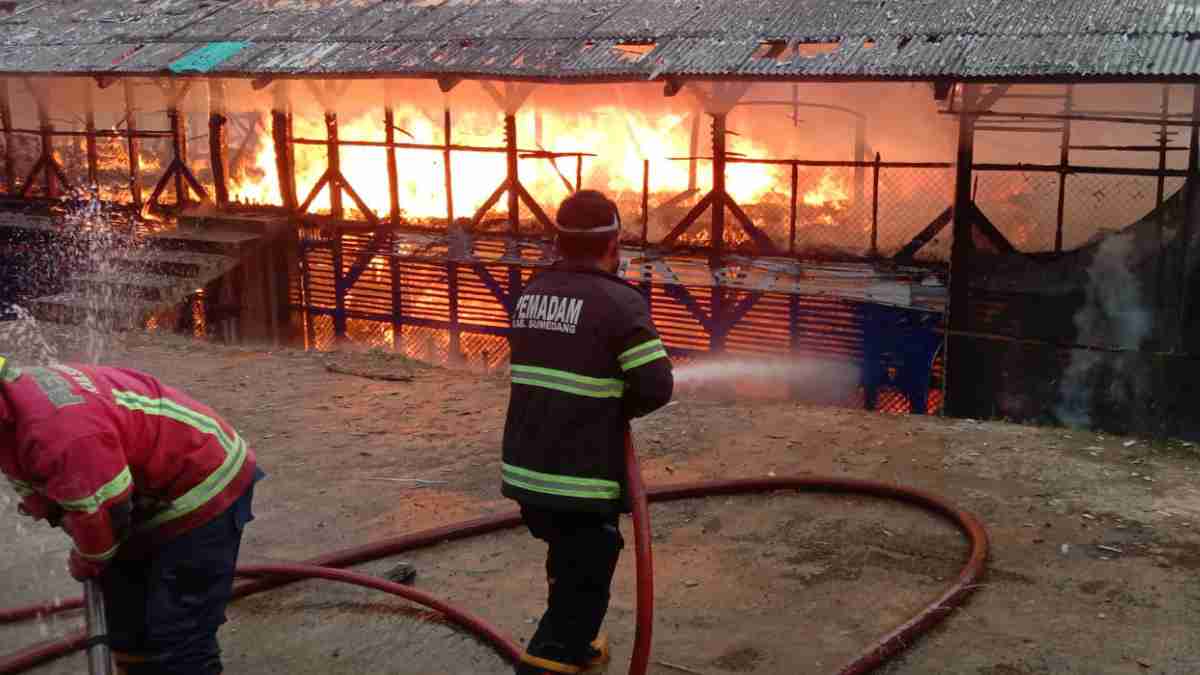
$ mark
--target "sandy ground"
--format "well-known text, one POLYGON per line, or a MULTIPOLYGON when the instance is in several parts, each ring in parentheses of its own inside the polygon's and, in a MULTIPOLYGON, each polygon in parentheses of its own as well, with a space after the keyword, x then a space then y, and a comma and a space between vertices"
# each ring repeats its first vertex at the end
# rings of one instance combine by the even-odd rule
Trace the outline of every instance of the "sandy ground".
MULTIPOLYGON (((985 586, 935 633, 881 671, 894 674, 1194 674, 1200 670, 1200 482, 1200 453, 1195 448, 1070 431, 822 408, 780 400, 723 401, 686 396, 635 426, 650 484, 714 478, 817 473, 896 482, 938 492, 986 521, 995 547, 985 586)), ((138 335, 119 339, 104 360, 153 372, 218 408, 248 438, 270 476, 257 490, 257 519, 247 531, 242 562, 292 560, 512 507, 498 495, 498 452, 508 388, 503 375, 421 368, 410 382, 381 381, 328 371, 329 356, 216 347, 169 338, 138 335), (401 477, 440 482, 419 488, 401 477)), ((829 673, 937 596, 961 566, 967 546, 955 528, 914 509, 867 499, 778 493, 653 507, 658 612, 651 673, 829 673)), ((430 615, 369 591, 312 582, 235 603, 222 636, 229 673, 504 673, 507 669, 495 654, 430 615)), ((528 638, 544 601, 543 546, 519 530, 425 549, 406 558, 419 566, 418 587, 468 607, 520 639, 528 638)), ((0 504, 0 607, 70 594, 77 588, 63 570, 67 544, 59 533, 23 526, 11 502, 0 504)), ((633 635, 632 555, 627 551, 619 569, 607 626, 616 647, 613 673, 624 672, 633 635)), ((0 654, 71 629, 80 621, 70 615, 46 623, 0 628, 0 654)), ((338 357, 338 364, 396 370, 397 364, 361 355, 338 357)), ((74 657, 37 672, 78 673, 84 661, 74 657)), ((363 566, 382 575, 397 559, 363 566)))

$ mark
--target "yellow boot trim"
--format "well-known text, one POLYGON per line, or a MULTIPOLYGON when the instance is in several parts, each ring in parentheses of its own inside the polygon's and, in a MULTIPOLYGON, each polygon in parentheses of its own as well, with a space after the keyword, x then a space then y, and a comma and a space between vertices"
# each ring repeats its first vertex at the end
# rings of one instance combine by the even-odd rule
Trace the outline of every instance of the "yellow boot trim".
POLYGON ((591 647, 599 652, 597 655, 588 661, 586 668, 594 668, 606 665, 611 661, 611 654, 609 640, 607 634, 601 634, 591 643, 591 647))
POLYGON ((526 653, 520 658, 523 663, 555 673, 561 673, 565 675, 576 675, 582 672, 582 668, 572 665, 538 657, 526 653))

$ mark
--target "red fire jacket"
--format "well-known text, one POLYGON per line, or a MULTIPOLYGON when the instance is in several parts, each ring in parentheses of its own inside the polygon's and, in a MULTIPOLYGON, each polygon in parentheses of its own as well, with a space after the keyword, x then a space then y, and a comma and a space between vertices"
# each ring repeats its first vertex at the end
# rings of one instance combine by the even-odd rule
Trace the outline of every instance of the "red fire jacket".
POLYGON ((78 365, 5 369, 0 386, 16 424, 14 448, 0 448, 0 467, 33 514, 47 512, 47 500, 63 509, 63 524, 83 558, 105 562, 120 553, 145 551, 160 542, 204 524, 228 508, 253 482, 256 459, 242 438, 210 408, 138 371, 78 365), (116 527, 114 511, 124 514, 128 527, 116 527))

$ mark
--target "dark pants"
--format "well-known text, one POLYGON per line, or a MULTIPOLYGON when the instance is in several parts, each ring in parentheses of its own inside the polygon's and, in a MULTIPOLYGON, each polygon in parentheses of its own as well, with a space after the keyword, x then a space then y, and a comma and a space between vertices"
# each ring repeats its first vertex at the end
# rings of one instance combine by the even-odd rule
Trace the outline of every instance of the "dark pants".
POLYGON ((105 599, 111 649, 118 655, 118 661, 129 675, 216 675, 223 672, 216 632, 226 620, 225 609, 230 600, 243 529, 252 519, 253 486, 228 509, 207 524, 178 536, 157 549, 146 559, 113 561, 100 579, 105 599))
POLYGON ((597 636, 609 606, 611 583, 619 556, 624 543, 619 530, 619 518, 616 514, 608 515, 550 510, 523 505, 521 509, 524 521, 533 536, 549 544, 546 566, 549 589, 548 607, 526 651, 531 655, 562 662, 581 665, 587 660, 590 644, 597 636))

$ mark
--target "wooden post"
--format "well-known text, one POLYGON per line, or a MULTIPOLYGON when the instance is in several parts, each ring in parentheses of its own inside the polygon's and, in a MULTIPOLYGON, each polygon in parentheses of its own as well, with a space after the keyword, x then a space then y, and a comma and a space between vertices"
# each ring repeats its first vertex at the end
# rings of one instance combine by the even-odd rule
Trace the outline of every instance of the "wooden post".
POLYGON ((7 191, 11 194, 16 193, 16 177, 15 156, 12 112, 8 79, 0 79, 0 122, 3 126, 3 130, 5 146, 4 171, 7 191))
POLYGON ((790 204, 789 252, 790 254, 794 255, 796 250, 796 239, 798 220, 798 174, 799 170, 798 165, 793 163, 791 167, 790 204))
POLYGON ((1192 300, 1191 285, 1194 275, 1191 274, 1189 253, 1192 246, 1193 220, 1200 212, 1200 128, 1194 125, 1200 122, 1200 85, 1193 85, 1193 108, 1191 120, 1195 123, 1190 128, 1190 137, 1187 186, 1188 186, 1183 218, 1180 229, 1180 281, 1177 340, 1177 351, 1188 353, 1196 352, 1200 346, 1188 343, 1191 315, 1189 304, 1192 300))
MULTIPOLYGON (((1160 128, 1159 147, 1159 170, 1165 172, 1167 165, 1168 133, 1169 127, 1165 124, 1169 121, 1170 109, 1170 101, 1171 89, 1170 85, 1163 85, 1160 103, 1160 113, 1163 124, 1160 128)), ((1165 175, 1160 175, 1157 180, 1156 201, 1156 207, 1162 205, 1165 197, 1165 175)), ((1162 235, 1160 219, 1159 237, 1161 243, 1162 235)))
POLYGON ((726 123, 727 119, 725 113, 717 113, 713 115, 712 134, 713 164, 713 192, 714 198, 712 204, 711 237, 712 255, 709 266, 718 267, 724 252, 724 234, 726 202, 728 198, 726 190, 726 140, 727 132, 726 123))
POLYGON ((91 79, 84 81, 85 124, 88 182, 91 187, 97 187, 99 182, 98 175, 98 151, 96 135, 96 124, 94 98, 91 79))
POLYGON ((879 252, 878 245, 878 237, 879 231, 878 222, 879 200, 879 189, 881 165, 881 154, 877 152, 874 159, 873 172, 872 222, 870 252, 872 257, 877 257, 879 252))
POLYGON ((517 146, 517 136, 515 114, 506 114, 504 120, 507 163, 508 185, 508 201, 510 233, 514 235, 519 234, 519 194, 518 190, 519 178, 519 162, 517 146))
POLYGON ((693 120, 689 148, 689 160, 688 191, 692 193, 698 190, 698 162, 700 138, 701 121, 703 114, 700 110, 693 113, 693 120))
MULTIPOLYGON (((1071 123, 1070 119, 1064 119, 1062 131, 1059 178, 1060 177, 1056 226, 1055 251, 1060 253, 1063 249, 1065 214, 1065 200, 1070 163, 1071 123)), ((1068 85, 1066 90, 1064 108, 1064 116, 1070 116, 1073 108, 1073 85, 1068 85)))
POLYGON ((862 163, 866 161, 866 123, 865 118, 855 115, 854 161, 858 163, 854 168, 854 203, 856 207, 862 203, 865 190, 865 168, 862 163))
POLYGON ((272 110, 272 132, 280 191, 283 204, 287 211, 294 214, 298 207, 292 159, 291 128, 291 114, 282 109, 272 110))
POLYGON ((346 296, 348 290, 344 285, 344 276, 343 233, 339 230, 333 243, 332 256, 335 285, 335 303, 334 326, 335 339, 340 340, 345 338, 347 334, 346 296))
POLYGON ((452 364, 462 362, 460 317, 458 263, 451 261, 446 263, 448 291, 449 329, 448 361, 452 364))
POLYGON ((389 191, 390 219, 392 226, 398 226, 400 222, 400 212, 397 158, 395 144, 395 121, 394 112, 390 105, 385 109, 384 118, 386 141, 388 145, 386 152, 387 170, 389 191))
POLYGON ((977 404, 976 379, 971 374, 982 365, 973 362, 976 352, 969 338, 962 335, 971 329, 971 267, 974 250, 973 224, 969 214, 972 203, 971 187, 974 158, 974 129, 976 118, 970 114, 976 99, 977 85, 964 85, 962 111, 959 116, 959 129, 954 206, 953 239, 950 273, 950 301, 948 322, 951 333, 947 348, 948 362, 947 375, 948 391, 947 410, 951 416, 968 417, 981 413, 977 404))
POLYGON ((216 206, 221 209, 226 208, 229 203, 229 197, 225 153, 226 149, 225 128, 227 121, 227 114, 224 82, 218 79, 209 80, 209 96, 210 108, 209 131, 209 144, 210 162, 215 190, 216 206))
MULTIPOLYGON (((182 138, 185 132, 181 128, 181 116, 174 100, 167 111, 172 137, 172 147, 174 156, 179 162, 184 162, 185 150, 182 138)), ((174 184, 176 192, 176 205, 181 208, 185 205, 186 197, 184 178, 182 171, 176 171, 174 177, 174 184)))
POLYGON ((28 85, 35 99, 39 121, 41 145, 41 155, 45 160, 43 168, 43 178, 45 185, 45 195, 52 199, 59 197, 60 193, 60 188, 57 175, 54 169, 54 159, 53 136, 55 129, 50 117, 47 102, 41 92, 37 91, 32 81, 27 80, 28 85))
POLYGON ((136 135, 138 128, 134 103, 134 94, 131 79, 124 79, 123 84, 126 113, 127 148, 129 165, 131 198, 134 208, 140 212, 143 206, 143 189, 141 177, 140 156, 140 142, 136 135))
POLYGON ((393 336, 392 350, 399 352, 403 350, 403 280, 401 262, 395 254, 388 256, 391 287, 391 293, 393 336))
POLYGON ((328 167, 330 174, 329 189, 331 208, 331 214, 335 220, 342 220, 344 216, 341 179, 339 138, 337 114, 333 112, 325 112, 325 121, 327 132, 327 149, 328 167))
POLYGON ((448 105, 443 111, 444 136, 445 148, 443 152, 444 178, 448 226, 453 224, 455 215, 454 214, 452 168, 452 153, 451 149, 452 141, 452 116, 448 105))
MULTIPOLYGON (((649 200, 649 181, 650 163, 648 159, 643 159, 643 184, 642 189, 641 222, 642 227, 641 240, 643 246, 647 245, 648 241, 649 200)), ((582 156, 579 157, 580 163, 582 163, 582 156)))

